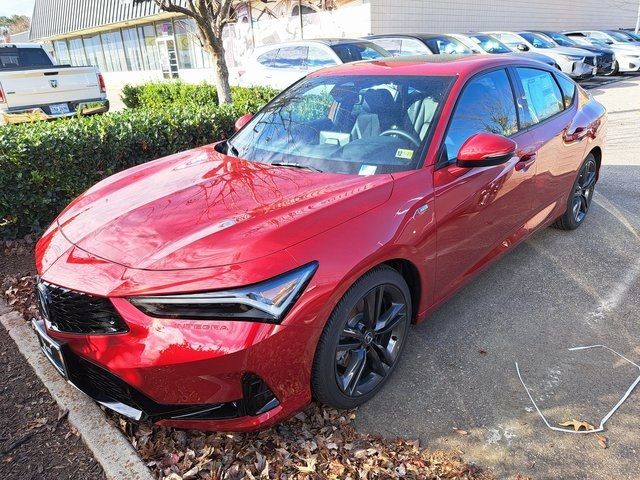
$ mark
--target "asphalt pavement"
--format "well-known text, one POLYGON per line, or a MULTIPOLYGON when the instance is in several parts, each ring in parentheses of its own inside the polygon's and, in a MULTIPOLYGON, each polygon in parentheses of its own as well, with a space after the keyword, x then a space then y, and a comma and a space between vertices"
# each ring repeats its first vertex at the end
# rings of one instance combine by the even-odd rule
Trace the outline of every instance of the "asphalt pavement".
POLYGON ((640 384, 605 425, 606 449, 593 434, 562 433, 549 429, 535 410, 517 374, 515 363, 519 363, 522 376, 540 409, 552 426, 574 419, 598 425, 636 379, 640 370, 604 348, 569 352, 570 347, 604 344, 640 366, 640 159, 640 75, 626 75, 610 84, 611 78, 588 82, 591 91, 609 110, 609 134, 600 179, 589 216, 579 229, 570 233, 549 228, 535 235, 480 275, 421 325, 414 328, 398 369, 383 391, 358 411, 357 426, 363 432, 418 438, 430 448, 459 449, 466 460, 491 469, 500 479, 522 474, 537 479, 640 479, 640 384))

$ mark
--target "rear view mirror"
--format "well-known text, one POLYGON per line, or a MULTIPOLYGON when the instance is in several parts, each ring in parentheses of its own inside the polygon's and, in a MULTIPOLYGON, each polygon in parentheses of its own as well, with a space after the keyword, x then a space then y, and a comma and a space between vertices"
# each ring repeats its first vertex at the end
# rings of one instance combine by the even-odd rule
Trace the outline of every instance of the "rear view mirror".
POLYGON ((234 128, 236 132, 243 128, 252 118, 254 114, 248 113, 247 113, 236 120, 234 127, 234 128))
POLYGON ((517 145, 514 141, 503 136, 491 133, 477 133, 468 138, 462 145, 459 150, 457 157, 457 166, 466 168, 492 166, 501 164, 507 162, 515 153, 517 145))
POLYGON ((517 50, 522 51, 524 52, 529 50, 529 48, 526 44, 522 43, 521 43, 517 45, 517 50))

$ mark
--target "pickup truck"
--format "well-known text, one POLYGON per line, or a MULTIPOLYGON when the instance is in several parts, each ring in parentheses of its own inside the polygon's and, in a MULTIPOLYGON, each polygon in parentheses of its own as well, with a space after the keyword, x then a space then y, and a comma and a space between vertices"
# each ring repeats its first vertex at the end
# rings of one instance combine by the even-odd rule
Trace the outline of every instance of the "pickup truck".
POLYGON ((109 108, 104 80, 97 67, 87 66, 56 65, 50 55, 39 44, 1 44, 0 49, 0 122, 15 123, 43 119, 51 119, 81 114, 85 115, 106 112, 109 108))

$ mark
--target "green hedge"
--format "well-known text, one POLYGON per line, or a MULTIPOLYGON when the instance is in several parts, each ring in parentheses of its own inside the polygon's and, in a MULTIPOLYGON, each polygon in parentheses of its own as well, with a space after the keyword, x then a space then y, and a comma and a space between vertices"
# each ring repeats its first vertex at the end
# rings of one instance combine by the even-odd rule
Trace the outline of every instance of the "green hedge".
MULTIPOLYGON (((190 84, 177 81, 171 82, 152 82, 139 85, 127 85, 123 88, 121 98, 124 104, 130 108, 163 108, 169 105, 199 106, 204 105, 217 105, 218 99, 215 86, 207 83, 195 84, 190 84)), ((232 87, 232 97, 234 105, 248 112, 254 112, 274 97, 279 91, 265 87, 232 87)))
POLYGON ((183 150, 210 143, 230 135, 236 118, 247 111, 240 105, 219 107, 212 102, 196 107, 167 107, 155 109, 133 109, 115 113, 96 116, 0 127, 0 238, 7 239, 42 230, 76 196, 101 179, 126 168, 183 150))

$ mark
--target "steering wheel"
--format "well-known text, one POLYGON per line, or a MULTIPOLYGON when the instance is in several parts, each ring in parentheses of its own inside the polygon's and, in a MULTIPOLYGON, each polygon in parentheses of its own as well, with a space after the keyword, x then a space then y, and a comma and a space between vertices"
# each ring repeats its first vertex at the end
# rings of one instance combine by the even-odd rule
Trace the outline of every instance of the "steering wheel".
POLYGON ((401 129, 391 128, 380 133, 380 136, 391 136, 396 135, 402 137, 407 140, 411 142, 415 147, 420 148, 420 139, 414 134, 401 129))

